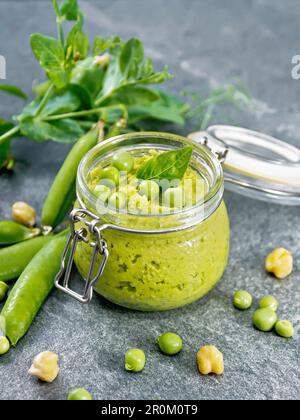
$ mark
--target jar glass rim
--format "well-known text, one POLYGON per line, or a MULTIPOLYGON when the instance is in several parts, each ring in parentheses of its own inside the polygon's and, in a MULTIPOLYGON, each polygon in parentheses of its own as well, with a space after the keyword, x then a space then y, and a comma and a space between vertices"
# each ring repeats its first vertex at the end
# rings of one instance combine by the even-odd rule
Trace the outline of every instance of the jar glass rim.
POLYGON ((159 230, 164 227, 174 225, 174 228, 182 227, 187 228, 199 224, 210 216, 219 206, 223 198, 224 188, 224 183, 223 170, 220 162, 217 157, 207 147, 188 138, 178 135, 169 133, 145 131, 126 134, 113 137, 100 143, 88 152, 82 160, 79 166, 77 177, 77 196, 79 203, 90 210, 95 211, 98 198, 96 194, 92 192, 89 186, 87 176, 93 165, 104 157, 109 152, 123 148, 128 148, 144 144, 145 148, 153 149, 157 146, 165 146, 167 150, 175 150, 180 147, 189 146, 193 146, 193 157, 201 158, 202 164, 206 163, 210 176, 209 188, 202 201, 192 206, 170 213, 163 213, 158 215, 131 213, 128 211, 119 210, 116 212, 109 211, 109 215, 102 216, 105 222, 118 225, 124 225, 130 227, 132 221, 135 229, 141 222, 141 227, 145 226, 146 219, 151 226, 151 220, 160 220, 159 226, 156 224, 151 228, 159 230))

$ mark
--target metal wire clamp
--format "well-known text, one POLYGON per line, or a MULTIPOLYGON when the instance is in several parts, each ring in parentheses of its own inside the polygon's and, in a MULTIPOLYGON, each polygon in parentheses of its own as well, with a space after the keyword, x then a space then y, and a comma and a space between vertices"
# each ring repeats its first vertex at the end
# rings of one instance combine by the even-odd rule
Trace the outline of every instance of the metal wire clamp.
POLYGON ((101 221, 92 213, 87 210, 79 208, 81 209, 75 209, 70 213, 71 228, 71 232, 67 241, 62 257, 61 266, 60 270, 55 279, 55 284, 58 289, 66 293, 80 302, 86 304, 92 300, 93 292, 93 287, 102 275, 106 266, 109 257, 109 253, 106 241, 102 237, 102 231, 106 229, 107 225, 101 225, 101 221), (87 278, 85 278, 85 287, 82 295, 78 293, 69 287, 71 273, 74 262, 75 251, 79 242, 83 241, 94 249, 87 278), (93 274, 97 257, 99 254, 104 257, 95 276, 93 274), (76 224, 78 223, 84 224, 85 227, 76 230, 76 224), (92 242, 88 238, 88 232, 92 237, 92 242), (91 221, 87 220, 87 217, 92 220, 91 221))

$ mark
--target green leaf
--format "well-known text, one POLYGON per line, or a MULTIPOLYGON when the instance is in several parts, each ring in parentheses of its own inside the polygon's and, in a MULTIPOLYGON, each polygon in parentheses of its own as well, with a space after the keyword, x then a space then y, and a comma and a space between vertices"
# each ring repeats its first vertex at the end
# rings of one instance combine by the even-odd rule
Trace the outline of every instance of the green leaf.
POLYGON ((114 104, 121 103, 125 105, 147 105, 160 99, 159 93, 154 90, 148 89, 143 87, 135 86, 129 86, 125 85, 124 87, 119 88, 113 96, 107 101, 103 102, 102 106, 106 105, 110 105, 114 104))
POLYGON ((185 147, 185 148, 177 150, 164 153, 154 157, 148 161, 138 170, 137 175, 137 179, 150 180, 167 180, 169 181, 182 179, 185 174, 191 159, 193 151, 193 147, 185 147))
POLYGON ((61 17, 66 20, 70 21, 74 21, 78 20, 78 19, 80 12, 77 0, 64 0, 60 10, 61 12, 61 17))
POLYGON ((101 55, 108 51, 109 49, 113 49, 117 46, 122 46, 123 44, 120 38, 116 36, 114 37, 109 37, 105 38, 100 36, 97 36, 94 41, 93 50, 93 56, 101 55))
POLYGON ((84 132, 80 126, 76 121, 69 119, 59 121, 51 122, 46 122, 40 119, 36 119, 29 117, 20 122, 20 128, 23 135, 33 140, 38 142, 42 142, 50 140, 61 143, 74 143, 81 137, 84 132))
POLYGON ((89 49, 89 39, 77 23, 71 30, 67 37, 66 44, 67 54, 69 58, 70 56, 74 62, 85 59, 88 53, 89 49))
POLYGON ((13 85, 2 85, 4 84, 0 85, 0 91, 2 91, 9 94, 20 98, 25 100, 27 99, 27 95, 18 87, 13 85))
POLYGON ((187 104, 180 101, 174 96, 159 92, 161 98, 157 101, 150 103, 146 106, 139 105, 129 106, 129 121, 131 124, 135 124, 140 121, 147 120, 155 120, 183 125, 185 122, 185 117, 189 108, 187 104))
POLYGON ((120 57, 120 69, 125 79, 134 78, 138 78, 139 68, 140 64, 142 64, 144 56, 144 52, 143 45, 140 40, 136 39, 137 38, 132 38, 123 46, 122 51, 120 57))
POLYGON ((32 50, 35 56, 39 62, 41 66, 46 72, 49 78, 58 88, 62 88, 67 84, 68 80, 68 75, 65 69, 65 53, 64 49, 58 40, 54 38, 48 37, 38 34, 32 34, 30 40, 32 50))
POLYGON ((12 123, 1 118, 0 119, 0 136, 4 134, 8 131, 14 126, 13 123, 12 123))

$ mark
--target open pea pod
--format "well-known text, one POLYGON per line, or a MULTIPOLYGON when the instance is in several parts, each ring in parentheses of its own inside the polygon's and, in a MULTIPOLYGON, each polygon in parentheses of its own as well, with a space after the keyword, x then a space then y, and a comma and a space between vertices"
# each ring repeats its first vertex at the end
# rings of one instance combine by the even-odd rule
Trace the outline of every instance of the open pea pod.
POLYGON ((0 221, 0 246, 5 246, 14 244, 30 239, 34 238, 40 234, 40 229, 31 229, 17 223, 10 221, 0 221))
POLYGON ((66 231, 53 237, 51 241, 42 248, 35 256, 25 269, 14 286, 2 310, 1 314, 4 318, 6 322, 6 335, 14 347, 22 337, 26 334, 43 303, 54 286, 55 278, 60 268, 61 260, 61 255, 64 249, 69 232, 66 231))
POLYGON ((41 236, 36 238, 32 239, 7 247, 0 249, 0 281, 6 282, 18 278, 29 263, 36 254, 36 253, 40 251, 42 247, 48 243, 52 238, 51 236, 41 236))

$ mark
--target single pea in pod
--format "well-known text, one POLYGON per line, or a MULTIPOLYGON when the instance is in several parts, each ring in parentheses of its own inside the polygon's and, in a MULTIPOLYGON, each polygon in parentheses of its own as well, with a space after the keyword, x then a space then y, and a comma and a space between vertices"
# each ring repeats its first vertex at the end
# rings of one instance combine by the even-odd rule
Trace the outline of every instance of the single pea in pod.
POLYGON ((54 286, 54 280, 60 268, 61 262, 61 255, 64 249, 69 232, 66 231, 52 238, 52 240, 39 251, 25 269, 14 286, 2 310, 1 315, 6 319, 6 335, 14 347, 18 342, 27 332, 43 303, 54 286))
POLYGON ((31 229, 24 226, 15 222, 9 221, 0 221, 0 246, 6 246, 15 244, 24 241, 34 238, 40 234, 40 229, 31 229))
POLYGON ((86 389, 82 388, 71 390, 68 396, 68 400, 71 401, 83 401, 92 400, 92 396, 91 395, 86 389))
POLYGON ((10 344, 7 338, 3 336, 0 336, 0 356, 1 356, 5 354, 9 351, 10 347, 10 344))
POLYGON ((125 368, 127 371, 136 372, 140 372, 144 369, 146 361, 146 359, 144 351, 139 349, 130 349, 126 352, 125 359, 125 368))
POLYGON ((17 279, 21 274, 32 259, 52 238, 52 236, 41 236, 36 238, 25 241, 8 247, 0 249, 0 280, 5 282, 17 279))
POLYGON ((182 340, 180 336, 174 333, 170 332, 163 334, 157 338, 157 343, 160 349, 164 354, 169 355, 175 355, 179 353, 182 349, 182 340))
POLYGON ((76 179, 78 167, 83 157, 97 144, 99 137, 99 127, 95 127, 79 140, 72 149, 58 173, 47 196, 43 207, 41 220, 43 226, 48 226, 54 228, 60 223, 62 222, 71 208, 76 198, 76 179))

